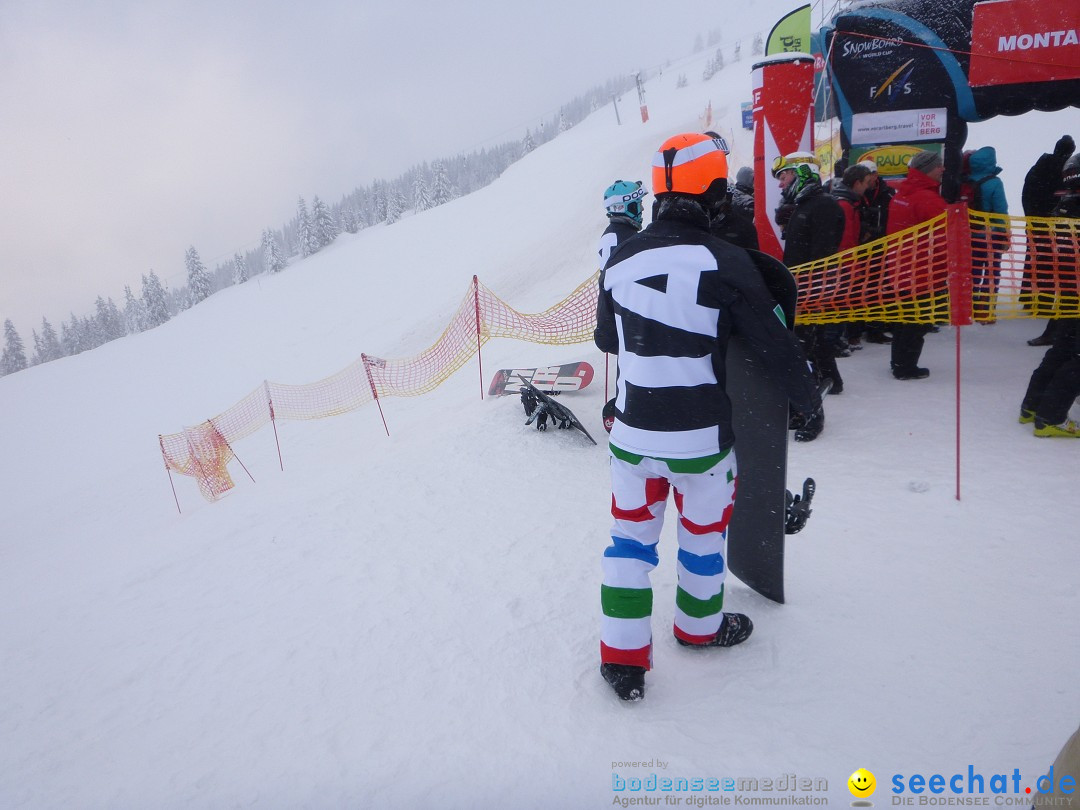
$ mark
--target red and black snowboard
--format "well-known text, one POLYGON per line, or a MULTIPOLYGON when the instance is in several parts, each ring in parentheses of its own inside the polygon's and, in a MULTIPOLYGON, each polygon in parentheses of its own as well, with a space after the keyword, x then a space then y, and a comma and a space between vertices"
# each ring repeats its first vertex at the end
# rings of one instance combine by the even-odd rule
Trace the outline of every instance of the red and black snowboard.
POLYGON ((501 369, 496 372, 488 391, 489 396, 501 396, 509 394, 519 394, 523 386, 521 380, 523 378, 541 391, 548 393, 557 393, 581 390, 588 386, 594 375, 593 367, 587 361, 539 368, 501 369))

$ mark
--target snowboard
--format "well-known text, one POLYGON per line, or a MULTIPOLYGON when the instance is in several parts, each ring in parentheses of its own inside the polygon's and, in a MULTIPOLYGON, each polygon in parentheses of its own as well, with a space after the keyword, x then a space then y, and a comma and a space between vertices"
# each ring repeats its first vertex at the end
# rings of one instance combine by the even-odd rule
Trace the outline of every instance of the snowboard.
MULTIPOLYGON (((787 519, 786 489, 789 400, 784 388, 766 372, 764 365, 741 336, 733 335, 729 343, 727 359, 727 392, 732 403, 732 423, 736 439, 737 493, 728 532, 728 569, 737 577, 756 592, 778 603, 784 603, 784 572, 785 526, 787 519)), ((794 325, 797 288, 791 273, 782 263, 765 254, 750 250, 750 254, 769 291, 780 306, 789 330, 794 325)))
POLYGON ((533 385, 548 393, 580 390, 588 386, 594 375, 593 367, 587 361, 539 368, 501 369, 496 372, 487 393, 491 396, 501 396, 514 393, 520 393, 522 386, 519 378, 523 377, 533 385))
POLYGON ((535 423, 538 430, 546 430, 549 421, 559 429, 575 428, 585 435, 594 446, 595 441, 576 417, 570 410, 536 387, 523 376, 518 376, 521 400, 527 416, 526 425, 535 423))

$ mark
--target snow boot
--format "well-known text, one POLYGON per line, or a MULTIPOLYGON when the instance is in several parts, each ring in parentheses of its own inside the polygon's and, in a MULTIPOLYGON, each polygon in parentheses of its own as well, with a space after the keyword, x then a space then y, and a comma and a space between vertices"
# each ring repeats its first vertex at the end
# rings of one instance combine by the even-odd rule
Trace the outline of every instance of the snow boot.
POLYGON ((610 663, 602 663, 599 668, 603 677, 621 699, 625 701, 638 701, 644 699, 645 689, 644 677, 646 671, 644 667, 610 663))
POLYGON ((904 381, 924 379, 928 377, 930 373, 927 368, 917 367, 905 368, 897 367, 893 368, 892 373, 895 379, 904 381))
POLYGON ((679 645, 696 648, 719 647, 731 647, 743 642, 750 636, 753 630, 753 623, 746 615, 737 613, 725 613, 719 630, 716 637, 711 641, 701 644, 692 643, 676 637, 679 645))
POLYGON ((1019 419, 1019 424, 1029 424, 1035 421, 1035 411, 1025 408, 1021 408, 1019 419))
POLYGON ((1035 421, 1034 436, 1044 438, 1053 437, 1080 438, 1080 424, 1068 418, 1062 423, 1055 425, 1048 424, 1036 419, 1035 421))

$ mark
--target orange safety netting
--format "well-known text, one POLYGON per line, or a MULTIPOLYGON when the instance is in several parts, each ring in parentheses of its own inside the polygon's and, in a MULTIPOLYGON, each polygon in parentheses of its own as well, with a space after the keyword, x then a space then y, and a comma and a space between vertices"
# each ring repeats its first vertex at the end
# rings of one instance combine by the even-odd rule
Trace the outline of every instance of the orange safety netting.
POLYGON ((1026 218, 971 211, 960 205, 950 206, 946 213, 910 229, 823 259, 792 268, 799 287, 798 324, 812 324, 866 321, 964 325, 1001 319, 1059 317, 1077 317, 1080 313, 1077 276, 1080 263, 1080 221, 1068 219, 1026 218))
MULTIPOLYGON (((973 212, 958 204, 936 218, 908 230, 793 269, 799 290, 798 324, 813 324, 861 321, 963 324, 1005 318, 1080 317, 1080 220, 1011 217, 973 212)), ((317 419, 350 412, 382 396, 415 396, 432 391, 476 355, 490 338, 512 338, 541 344, 566 345, 590 342, 594 330, 598 274, 594 273, 559 303, 539 314, 523 314, 512 308, 476 279, 441 336, 430 348, 411 358, 389 360, 366 355, 327 379, 299 386, 266 382, 220 415, 175 434, 159 436, 166 469, 197 478, 203 496, 214 501, 234 485, 225 466, 235 457, 231 445, 277 419, 317 419)))
POLYGON ((579 344, 591 340, 595 322, 598 277, 595 273, 563 300, 540 314, 523 314, 513 309, 476 279, 440 338, 426 351, 410 358, 390 360, 365 355, 338 373, 317 382, 301 385, 281 384, 267 381, 220 415, 175 434, 159 436, 161 449, 167 470, 195 477, 205 498, 215 500, 234 486, 226 466, 234 457, 230 444, 253 433, 276 419, 319 419, 352 411, 376 399, 389 396, 416 396, 432 391, 477 354, 479 347, 495 336, 555 345, 579 344))

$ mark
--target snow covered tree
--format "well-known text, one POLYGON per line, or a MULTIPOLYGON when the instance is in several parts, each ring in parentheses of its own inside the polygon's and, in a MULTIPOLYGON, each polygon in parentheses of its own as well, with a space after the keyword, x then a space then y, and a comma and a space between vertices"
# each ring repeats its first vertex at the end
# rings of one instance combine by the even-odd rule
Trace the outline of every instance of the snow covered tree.
POLYGON ((688 86, 688 82, 687 78, 685 74, 680 74, 677 78, 676 87, 681 88, 688 86))
POLYGON ((457 193, 452 184, 444 164, 440 161, 433 163, 433 184, 431 200, 433 206, 441 205, 455 198, 457 193))
POLYGON ((241 254, 238 252, 234 254, 232 265, 233 269, 233 280, 235 284, 241 284, 248 280, 248 271, 247 262, 241 254))
POLYGON ((328 207, 316 195, 313 199, 312 220, 313 237, 320 249, 332 243, 340 233, 341 229, 337 223, 328 207))
POLYGON ((737 42, 734 47, 734 61, 740 61, 741 55, 741 42, 737 42))
POLYGON ((299 252, 302 257, 310 256, 319 250, 320 246, 315 235, 312 219, 309 214, 304 197, 299 197, 298 202, 297 227, 297 237, 299 252))
POLYGON ((145 305, 141 299, 134 296, 129 285, 125 285, 124 291, 125 299, 125 304, 123 312, 123 322, 126 333, 130 335, 143 331, 146 327, 145 305))
POLYGON ((764 53, 764 40, 762 34, 760 33, 755 34, 752 45, 752 55, 760 55, 764 53))
POLYGON ((42 320, 42 331, 40 337, 40 348, 38 349, 40 356, 39 362, 47 362, 58 359, 63 356, 61 347, 55 330, 49 321, 43 317, 42 320))
POLYGON ((70 313, 70 321, 62 323, 60 341, 65 356, 73 356, 86 350, 88 346, 85 324, 82 324, 74 313, 70 313))
POLYGON ((571 126, 568 122, 562 110, 561 109, 559 113, 558 126, 558 131, 560 134, 567 131, 571 126))
POLYGON ((155 272, 151 270, 148 276, 143 274, 142 281, 142 297, 145 318, 144 329, 154 328, 168 321, 171 316, 169 311, 166 292, 155 272))
POLYGON ((268 229, 263 231, 262 243, 264 254, 264 260, 266 268, 270 273, 277 273, 286 268, 287 263, 281 251, 276 238, 271 230, 268 229))
POLYGON ((406 209, 407 202, 396 184, 390 188, 388 196, 386 224, 391 224, 399 220, 406 209))
POLYGON ((533 151, 536 147, 531 130, 527 130, 522 142, 521 149, 521 157, 524 157, 533 151))
POLYGON ((95 315, 91 322, 92 332, 92 342, 95 347, 124 336, 125 331, 122 317, 115 303, 110 297, 107 301, 99 295, 95 302, 95 315))
POLYGON ((28 363, 23 342, 11 320, 7 319, 4 324, 4 336, 5 344, 0 357, 0 376, 10 374, 25 369, 28 363))
POLYGON ((433 205, 424 170, 418 169, 413 185, 414 206, 414 210, 418 212, 429 209, 433 205))
POLYGON ((185 255, 185 263, 187 270, 188 287, 191 305, 199 303, 209 296, 212 292, 210 277, 205 268, 198 253, 194 247, 190 245, 185 255))

